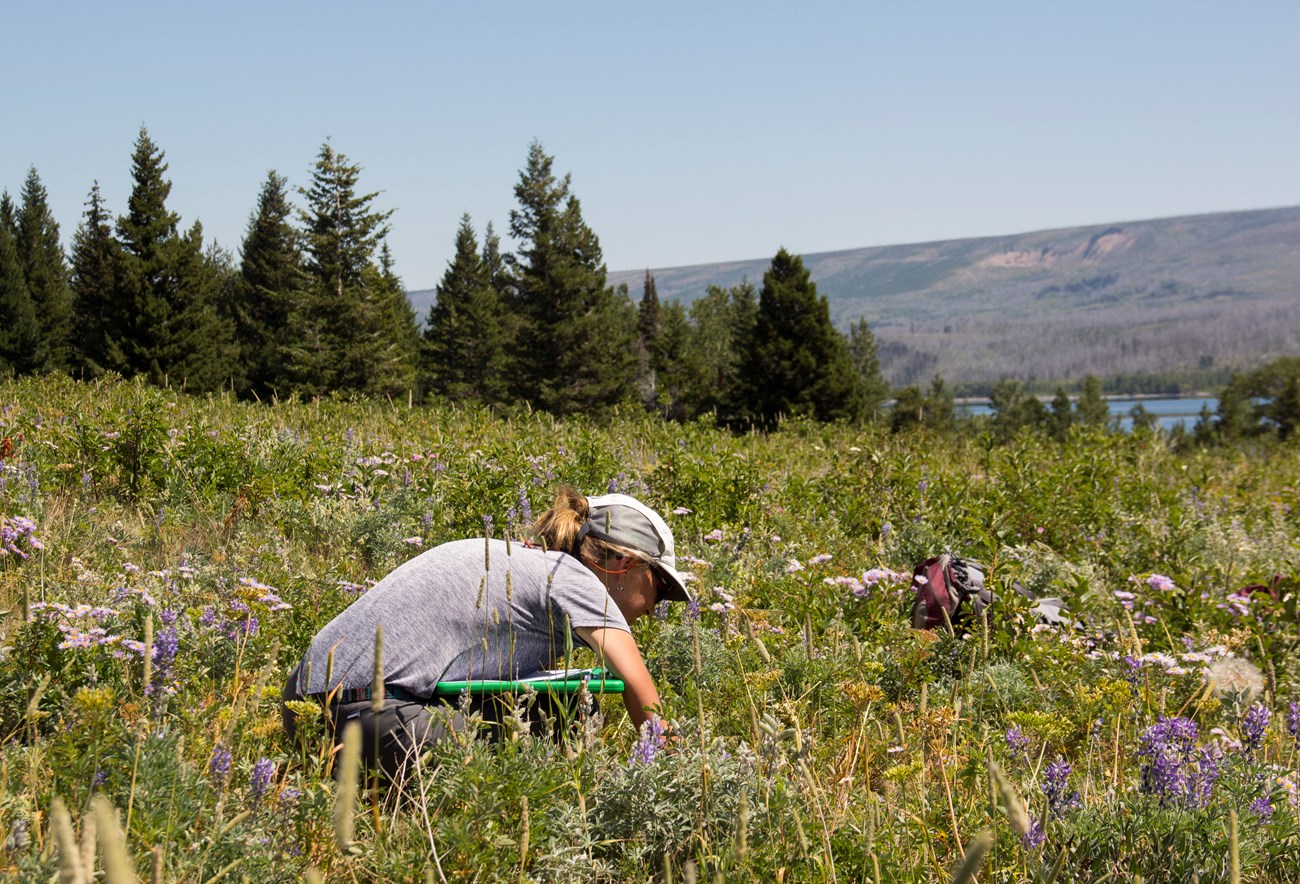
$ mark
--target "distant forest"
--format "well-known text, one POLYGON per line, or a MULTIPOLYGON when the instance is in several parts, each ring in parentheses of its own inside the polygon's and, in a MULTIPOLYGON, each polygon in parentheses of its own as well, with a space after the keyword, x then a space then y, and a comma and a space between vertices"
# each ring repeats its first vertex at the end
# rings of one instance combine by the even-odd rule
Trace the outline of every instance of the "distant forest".
MULTIPOLYGON (((610 285, 597 234, 586 224, 568 175, 559 175, 539 142, 531 145, 515 186, 508 230, 518 248, 507 253, 491 223, 479 234, 468 214, 462 217, 451 259, 421 324, 394 270, 387 243, 391 213, 360 187, 360 167, 326 141, 321 145, 306 185, 293 188, 279 172, 268 171, 237 256, 206 242, 199 222, 186 227, 166 205, 170 190, 164 153, 142 126, 131 156, 132 190, 126 206, 115 215, 94 182, 66 256, 39 174, 31 168, 16 200, 5 190, 0 209, 0 376, 64 372, 86 380, 115 374, 199 393, 227 390, 248 399, 362 396, 475 403, 499 409, 536 408, 561 416, 637 408, 674 420, 710 419, 735 428, 768 427, 785 418, 886 423, 893 430, 954 427, 953 392, 940 370, 964 380, 992 371, 1003 378, 982 388, 993 396, 994 427, 1059 432, 1074 423, 1105 423, 1105 388, 1162 392, 1209 384, 1249 385, 1203 354, 1249 345, 1284 346, 1296 329, 1294 305, 1207 298, 1191 305, 1122 306, 1098 313, 1091 325, 1068 328, 1040 316, 974 315, 911 323, 907 340, 878 345, 871 326, 860 316, 841 331, 803 258, 781 249, 762 270, 761 284, 710 285, 688 303, 659 297, 655 275, 646 270, 636 297, 626 282, 610 285), (991 343, 968 363, 941 360, 955 341, 975 337, 991 343), (1198 331, 1173 338, 1159 334, 1161 323, 1190 313, 1198 331), (1053 390, 1058 399, 1049 410, 1030 394, 1053 390), (1129 365, 1131 377, 1107 369, 1129 365)), ((1237 436, 1263 426, 1287 436, 1289 423, 1261 414, 1231 416, 1237 436)), ((1103 276, 1078 286, 1100 292, 1115 282, 1103 276)), ((1285 385, 1247 400, 1290 396, 1285 385)), ((1037 296, 1050 299, 1065 289, 1046 286, 1037 296)))

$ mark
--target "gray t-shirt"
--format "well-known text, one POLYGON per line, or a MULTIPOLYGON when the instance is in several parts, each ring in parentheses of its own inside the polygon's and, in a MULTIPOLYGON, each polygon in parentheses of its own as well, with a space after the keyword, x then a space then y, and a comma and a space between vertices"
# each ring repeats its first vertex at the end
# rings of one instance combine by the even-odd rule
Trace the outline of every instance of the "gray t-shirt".
MULTIPOLYGON (((310 682, 303 693, 323 693, 336 687, 354 689, 372 684, 376 625, 383 623, 383 666, 385 685, 403 688, 418 696, 429 697, 438 681, 473 679, 512 679, 553 665, 566 649, 566 617, 570 627, 610 627, 630 632, 628 624, 600 581, 582 562, 568 555, 497 540, 474 539, 448 543, 429 550, 399 566, 324 627, 314 638, 305 659, 310 662, 310 682), (329 649, 334 648, 332 684, 326 684, 329 649)), ((572 643, 582 644, 575 634, 572 643)))

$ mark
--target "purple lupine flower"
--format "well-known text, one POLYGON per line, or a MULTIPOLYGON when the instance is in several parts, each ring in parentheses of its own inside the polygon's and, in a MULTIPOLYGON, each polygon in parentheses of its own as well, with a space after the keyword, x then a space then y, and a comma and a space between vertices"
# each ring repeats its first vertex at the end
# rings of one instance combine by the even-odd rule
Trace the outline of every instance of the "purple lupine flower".
POLYGON ((1021 729, 1018 725, 1012 725, 1004 734, 1006 742, 1013 755, 1019 758, 1027 759, 1028 755, 1029 740, 1023 733, 1021 729))
POLYGON ((1250 804, 1249 809, 1257 818, 1266 819, 1274 812, 1274 808, 1267 797, 1260 797, 1250 804))
POLYGON ((1047 765, 1044 769, 1044 778, 1042 789, 1048 800, 1049 813, 1060 816, 1064 811, 1080 804, 1080 799, 1077 791, 1067 793, 1069 776, 1072 772, 1072 766, 1063 759, 1058 758, 1056 762, 1047 765))
POLYGON ((630 767, 639 763, 648 765, 654 763, 656 757, 663 742, 664 727, 660 719, 653 715, 641 725, 640 736, 633 748, 629 763, 630 767))
POLYGON ((1260 704, 1255 704, 1248 711, 1242 723, 1244 749, 1247 755, 1252 755, 1262 746, 1271 718, 1271 710, 1260 704))
POLYGON ((224 786, 231 764, 231 754, 219 741, 214 747, 208 763, 208 775, 214 787, 220 789, 224 786))
POLYGON ((169 677, 179 646, 177 631, 173 625, 159 631, 154 638, 152 660, 154 669, 151 683, 145 686, 145 694, 153 695, 164 688, 169 677))
POLYGON ((216 613, 214 608, 210 607, 205 607, 197 622, 202 626, 207 627, 213 626, 216 621, 216 613))
POLYGON ((275 772, 275 762, 262 756, 254 765, 250 779, 250 797, 254 805, 258 805, 267 794, 275 772))
POLYGON ((1042 846, 1046 840, 1046 836, 1039 820, 1031 816, 1029 830, 1022 838, 1022 843, 1026 849, 1036 849, 1042 846))
POLYGON ((493 524, 494 520, 492 516, 487 514, 485 514, 481 517, 484 525, 485 536, 492 537, 493 524))
POLYGON ((668 600, 664 600, 657 603, 654 609, 654 615, 657 620, 664 621, 668 618, 670 610, 670 603, 668 600))
POLYGON ((697 597, 691 597, 688 603, 686 615, 686 619, 690 622, 698 621, 700 617, 700 603, 697 597))
POLYGON ((1297 747, 1300 747, 1300 703, 1294 702, 1290 702, 1287 720, 1287 730, 1289 735, 1293 737, 1297 747))
POLYGON ((1173 718, 1161 717, 1156 724, 1148 728, 1141 736, 1142 745, 1137 754, 1145 760, 1141 770, 1141 792, 1153 795, 1163 804, 1172 804, 1202 808, 1208 804, 1213 785, 1219 774, 1217 759, 1206 749, 1197 746, 1197 727, 1194 721, 1180 717, 1173 718))

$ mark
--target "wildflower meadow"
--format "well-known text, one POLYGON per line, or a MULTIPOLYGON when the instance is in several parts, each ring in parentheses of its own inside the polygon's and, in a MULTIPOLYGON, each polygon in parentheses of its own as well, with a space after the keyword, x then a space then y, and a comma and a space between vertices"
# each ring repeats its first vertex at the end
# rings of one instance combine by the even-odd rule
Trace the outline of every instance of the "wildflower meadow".
POLYGON ((1274 442, 1200 449, 1153 431, 1124 434, 1077 426, 1061 441, 1028 432, 1006 441, 973 424, 948 434, 789 421, 769 433, 728 433, 709 422, 671 423, 633 410, 599 421, 385 400, 252 404, 117 381, 82 383, 50 377, 0 382, 0 877, 29 881, 756 881, 1296 881, 1300 867, 1300 634, 1296 595, 1300 542, 1300 447, 1274 442), (437 744, 400 791, 365 774, 349 734, 330 734, 315 702, 291 703, 298 734, 291 740, 281 725, 279 690, 313 633, 400 562, 438 543, 486 534, 517 539, 563 483, 592 494, 619 490, 639 496, 669 519, 695 602, 661 607, 634 630, 661 691, 672 739, 635 731, 613 697, 552 741, 527 734, 522 695, 493 742, 462 731, 437 744), (945 549, 980 563, 997 602, 956 633, 910 629, 912 565, 945 549), (1033 599, 1060 598, 1067 614, 1047 623, 1033 599))

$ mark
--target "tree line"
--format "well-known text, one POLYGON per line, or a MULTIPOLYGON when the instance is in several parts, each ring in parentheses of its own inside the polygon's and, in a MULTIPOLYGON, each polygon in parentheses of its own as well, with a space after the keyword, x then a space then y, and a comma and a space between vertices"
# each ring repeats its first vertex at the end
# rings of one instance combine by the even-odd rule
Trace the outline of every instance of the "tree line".
MULTIPOLYGON (((829 307, 799 256, 779 249, 758 287, 746 280, 731 288, 712 286, 689 306, 660 300, 648 269, 638 300, 623 286, 608 286, 599 238, 586 223, 569 174, 559 175, 540 143, 532 142, 513 191, 518 205, 508 216, 514 252, 505 251, 490 222, 480 238, 468 213, 461 217, 454 250, 421 329, 396 273, 387 243, 391 214, 359 187, 361 168, 326 141, 316 156, 307 186, 294 188, 275 169, 266 173, 237 258, 205 240, 200 222, 186 228, 167 205, 170 188, 164 154, 142 126, 132 152, 132 189, 124 212, 114 217, 94 182, 66 257, 40 176, 31 168, 16 203, 5 190, 0 205, 0 375, 63 372, 88 379, 111 373, 200 392, 228 389, 248 399, 344 395, 433 398, 505 408, 530 407, 560 415, 601 413, 616 407, 644 408, 673 420, 713 419, 731 427, 771 427, 784 417, 885 422, 894 431, 956 428, 953 390, 936 374, 927 389, 913 383, 894 392, 884 378, 874 334, 861 318, 844 335, 831 323, 829 307)), ((1232 375, 1218 414, 1204 416, 1195 434, 1198 442, 1228 441, 1262 433, 1288 438, 1296 424, 1296 366, 1281 359, 1248 375, 1232 375)), ((1017 381, 1003 380, 993 387, 988 430, 1002 441, 1028 428, 1062 439, 1075 424, 1102 426, 1109 420, 1098 379, 1089 374, 1074 401, 1062 389, 1048 406, 1017 381)), ((1148 415, 1134 414, 1136 427, 1149 423, 1148 415)))
POLYGON ((33 166, 16 201, 5 191, 0 210, 0 372, 16 375, 63 371, 87 379, 111 373, 203 393, 227 388, 246 398, 337 395, 432 397, 504 407, 533 407, 560 415, 637 405, 680 421, 710 414, 723 422, 770 426, 782 415, 854 421, 880 414, 887 395, 870 329, 861 321, 846 335, 839 333, 801 258, 781 249, 757 290, 751 283, 711 290, 689 308, 659 301, 649 271, 640 298, 608 285, 599 239, 585 221, 569 175, 556 174, 553 157, 534 141, 515 187, 508 231, 517 248, 508 253, 490 223, 480 240, 469 215, 462 216, 451 259, 437 287, 437 296, 421 329, 394 269, 387 243, 391 213, 360 187, 361 167, 324 142, 305 186, 293 189, 278 171, 267 172, 237 257, 205 240, 200 222, 184 227, 167 205, 171 187, 164 153, 142 126, 131 157, 132 190, 124 211, 114 217, 95 181, 66 257, 40 176, 33 166))

